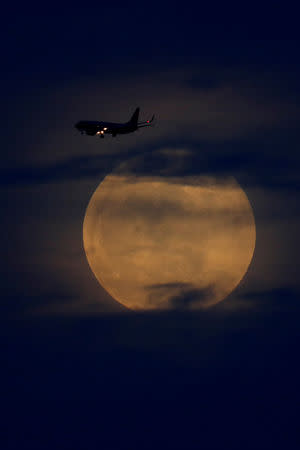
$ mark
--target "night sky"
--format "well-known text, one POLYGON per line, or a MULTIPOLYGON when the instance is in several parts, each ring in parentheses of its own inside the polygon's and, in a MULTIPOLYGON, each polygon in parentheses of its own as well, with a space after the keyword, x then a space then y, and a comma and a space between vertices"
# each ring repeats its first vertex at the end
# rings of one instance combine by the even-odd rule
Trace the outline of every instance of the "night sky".
MULTIPOLYGON (((300 104, 300 64, 298 40, 271 39, 263 23, 254 30, 252 19, 213 22, 200 8, 157 6, 118 7, 82 5, 39 12, 29 7, 3 12, 1 32, 1 221, 1 411, 1 449, 200 449, 252 449, 297 448, 299 444, 299 313, 300 141, 299 130, 300 104), (147 163, 136 166, 136 175, 153 175, 162 169, 162 160, 151 155, 163 149, 171 161, 184 151, 189 157, 177 168, 181 177, 213 174, 221 177, 234 176, 248 196, 256 221, 256 250, 246 276, 226 300, 204 311, 175 308, 170 312, 134 313, 117 302, 99 285, 88 264, 83 247, 82 230, 84 215, 91 196, 104 177, 130 158, 142 155, 147 163), (156 126, 115 138, 82 136, 73 127, 80 119, 126 122, 138 105, 141 109, 141 121, 156 115, 156 126), (262 27, 265 34, 254 35, 262 27)), ((281 22, 281 31, 292 31, 293 22, 281 22)), ((166 180, 171 173, 167 169, 163 172, 166 180)))

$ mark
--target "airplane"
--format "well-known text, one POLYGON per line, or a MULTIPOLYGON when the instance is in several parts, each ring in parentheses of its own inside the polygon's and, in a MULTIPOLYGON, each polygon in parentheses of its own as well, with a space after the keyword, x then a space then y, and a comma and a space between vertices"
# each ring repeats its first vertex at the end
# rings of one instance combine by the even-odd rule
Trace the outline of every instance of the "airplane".
POLYGON ((133 132, 142 127, 151 126, 154 119, 154 114, 151 119, 143 122, 138 122, 138 118, 140 109, 138 106, 133 114, 131 118, 128 122, 124 123, 117 123, 97 121, 80 121, 75 124, 75 128, 81 132, 81 134, 84 134, 92 136, 97 135, 104 139, 104 134, 111 134, 113 138, 119 134, 125 134, 133 132))

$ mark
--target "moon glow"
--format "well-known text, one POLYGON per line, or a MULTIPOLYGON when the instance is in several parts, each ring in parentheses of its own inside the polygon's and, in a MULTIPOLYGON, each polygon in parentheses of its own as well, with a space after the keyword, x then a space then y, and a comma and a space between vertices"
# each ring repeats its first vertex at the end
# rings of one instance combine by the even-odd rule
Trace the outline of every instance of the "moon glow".
POLYGON ((245 274, 253 256, 256 235, 254 218, 251 206, 245 193, 233 177, 219 178, 212 176, 202 176, 190 177, 151 175, 128 170, 136 168, 136 161, 132 160, 117 171, 105 177, 92 196, 86 211, 83 227, 83 241, 88 262, 99 283, 119 302, 130 309, 139 310, 186 308, 193 309, 209 307, 223 300, 233 291, 245 274))

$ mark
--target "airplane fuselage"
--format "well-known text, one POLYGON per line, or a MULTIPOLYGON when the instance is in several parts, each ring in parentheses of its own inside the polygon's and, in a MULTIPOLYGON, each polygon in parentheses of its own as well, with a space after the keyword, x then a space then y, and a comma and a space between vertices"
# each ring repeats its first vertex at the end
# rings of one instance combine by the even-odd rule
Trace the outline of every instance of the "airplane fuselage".
POLYGON ((75 128, 81 132, 82 134, 86 134, 91 136, 98 135, 103 138, 105 134, 110 134, 114 137, 119 134, 126 134, 131 133, 142 127, 151 126, 154 116, 149 120, 142 122, 138 122, 139 108, 136 109, 131 118, 128 122, 122 123, 118 123, 99 121, 88 121, 86 120, 80 121, 75 124, 75 128))
POLYGON ((133 132, 137 130, 137 125, 128 123, 121 124, 121 123, 104 122, 96 121, 79 121, 75 126, 80 132, 88 135, 92 135, 92 136, 97 134, 101 135, 108 134, 112 134, 113 136, 119 134, 125 134, 133 132))

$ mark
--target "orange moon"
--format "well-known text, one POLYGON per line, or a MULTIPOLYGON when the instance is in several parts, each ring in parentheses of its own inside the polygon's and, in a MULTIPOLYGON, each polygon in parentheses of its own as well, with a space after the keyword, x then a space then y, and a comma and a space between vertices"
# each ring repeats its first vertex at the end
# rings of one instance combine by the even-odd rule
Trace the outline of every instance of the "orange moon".
POLYGON ((256 235, 255 221, 251 206, 244 191, 233 177, 218 178, 211 175, 191 177, 154 175, 131 171, 136 167, 136 160, 132 160, 113 173, 105 177, 92 196, 86 211, 83 227, 83 242, 88 262, 99 283, 106 289, 113 298, 131 310, 160 310, 184 308, 193 309, 207 308, 225 299, 235 288, 244 276, 253 257, 256 235))

